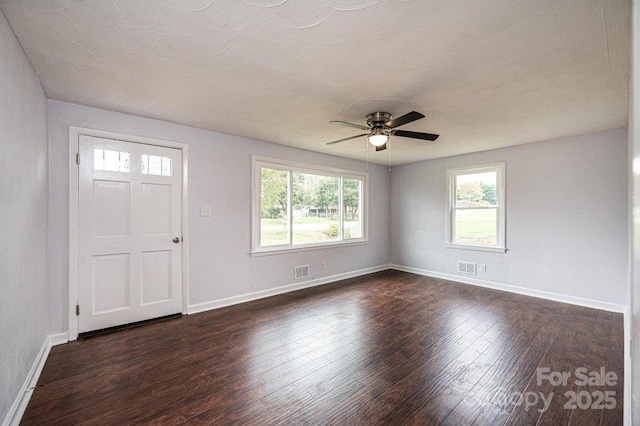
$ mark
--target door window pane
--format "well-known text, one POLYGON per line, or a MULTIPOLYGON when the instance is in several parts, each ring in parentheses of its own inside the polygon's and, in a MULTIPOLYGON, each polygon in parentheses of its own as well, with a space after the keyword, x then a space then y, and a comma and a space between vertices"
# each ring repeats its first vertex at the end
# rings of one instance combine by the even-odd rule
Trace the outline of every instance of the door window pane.
POLYGON ((335 177, 293 172, 293 227, 292 240, 293 244, 302 244, 335 240, 339 239, 339 178, 335 177))
POLYGON ((146 174, 162 176, 172 176, 172 162, 171 158, 151 155, 141 155, 141 173, 146 174))
POLYGON ((345 178, 343 180, 343 205, 344 219, 343 223, 344 227, 343 233, 344 239, 361 238, 363 234, 362 229, 361 211, 362 195, 362 183, 361 179, 345 178))
POLYGON ((261 168, 261 175, 260 233, 260 246, 266 246, 288 244, 288 171, 266 168, 261 168))
POLYGON ((94 149, 94 170, 117 172, 122 172, 129 173, 129 153, 119 151, 104 149, 94 149))

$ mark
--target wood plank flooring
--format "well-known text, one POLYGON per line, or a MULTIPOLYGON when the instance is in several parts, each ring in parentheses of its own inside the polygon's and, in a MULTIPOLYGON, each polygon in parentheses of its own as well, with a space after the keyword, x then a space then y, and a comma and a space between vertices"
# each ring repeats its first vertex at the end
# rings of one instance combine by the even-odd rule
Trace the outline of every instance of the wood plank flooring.
POLYGON ((387 271, 226 308, 134 328, 53 347, 23 419, 23 424, 64 424, 100 425, 165 424, 169 425, 226 424, 275 425, 305 424, 590 425, 621 425, 623 408, 623 315, 579 307, 395 271, 387 271), (579 383, 574 372, 580 367, 599 372, 602 367, 617 374, 616 384, 579 383), (572 373, 566 383, 538 382, 538 368, 572 373), (564 407, 572 402, 570 391, 579 395, 575 410, 564 407), (547 410, 540 395, 551 398, 547 410), (608 398, 598 403, 601 393, 608 398))

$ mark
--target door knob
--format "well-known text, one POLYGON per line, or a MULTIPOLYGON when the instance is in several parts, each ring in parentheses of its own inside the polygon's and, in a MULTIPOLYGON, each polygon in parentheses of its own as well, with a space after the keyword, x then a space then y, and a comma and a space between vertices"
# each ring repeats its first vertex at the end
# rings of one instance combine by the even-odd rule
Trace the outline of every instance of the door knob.
POLYGON ((176 237, 174 239, 173 237, 173 242, 176 243, 176 244, 180 242, 180 238, 176 237))

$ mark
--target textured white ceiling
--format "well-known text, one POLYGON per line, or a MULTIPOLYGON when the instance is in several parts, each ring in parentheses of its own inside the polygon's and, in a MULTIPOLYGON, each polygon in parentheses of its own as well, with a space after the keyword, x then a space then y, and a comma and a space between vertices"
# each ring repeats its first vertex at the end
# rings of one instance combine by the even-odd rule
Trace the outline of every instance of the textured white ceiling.
MULTIPOLYGON (((0 0, 0 4, 39 76, 49 98, 140 115, 353 158, 366 159, 365 137, 327 147, 328 141, 361 133, 356 129, 329 124, 330 119, 363 123, 366 113, 383 110, 398 116, 415 109, 428 117, 402 128, 442 134, 435 143, 393 137, 390 152, 392 165, 626 126, 629 58, 630 0, 417 0, 413 1, 349 0, 0 0)), ((370 152, 370 161, 386 164, 389 151, 370 152)))

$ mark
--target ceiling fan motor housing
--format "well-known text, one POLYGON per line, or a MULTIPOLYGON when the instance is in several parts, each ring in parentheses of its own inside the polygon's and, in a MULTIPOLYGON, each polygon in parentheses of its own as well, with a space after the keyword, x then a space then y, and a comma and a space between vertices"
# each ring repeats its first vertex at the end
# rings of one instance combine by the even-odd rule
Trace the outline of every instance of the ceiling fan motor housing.
POLYGON ((383 128, 385 123, 391 121, 392 117, 391 113, 385 112, 374 112, 366 116, 366 120, 368 125, 373 128, 383 128))
POLYGON ((422 113, 412 111, 399 117, 394 120, 390 113, 381 111, 371 113, 366 116, 366 120, 367 126, 341 121, 331 121, 334 123, 345 125, 369 132, 326 143, 331 145, 358 138, 367 135, 369 143, 376 146, 376 151, 380 151, 386 149, 386 144, 390 136, 394 136, 431 141, 435 141, 440 135, 413 131, 395 130, 399 127, 408 124, 425 117, 422 113))

